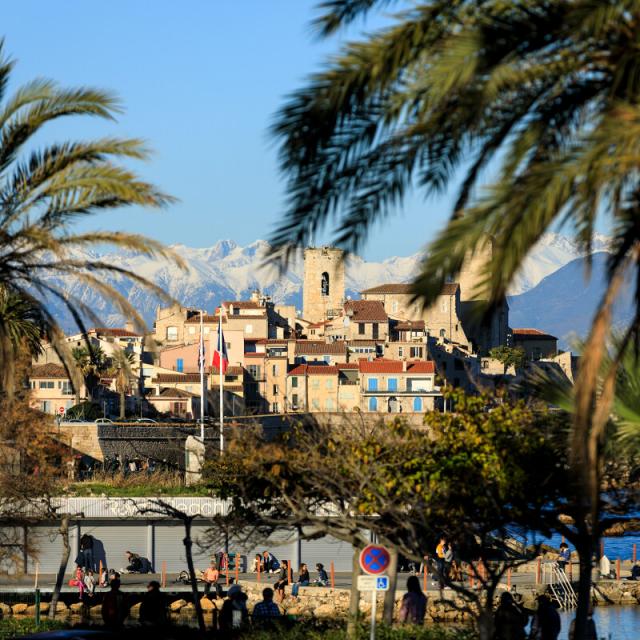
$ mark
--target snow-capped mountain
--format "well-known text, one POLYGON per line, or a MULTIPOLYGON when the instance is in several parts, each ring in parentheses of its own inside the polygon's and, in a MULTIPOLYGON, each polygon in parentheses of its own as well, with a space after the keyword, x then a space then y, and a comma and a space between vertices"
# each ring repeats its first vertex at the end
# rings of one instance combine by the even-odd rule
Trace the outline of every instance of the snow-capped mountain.
MULTIPOLYGON (((219 301, 247 298, 253 289, 259 289, 277 302, 294 304, 300 309, 302 301, 302 259, 294 260, 286 274, 280 274, 277 269, 266 262, 269 246, 266 241, 258 240, 243 247, 230 240, 222 240, 207 248, 196 248, 173 244, 172 249, 185 261, 189 271, 182 271, 166 260, 150 258, 129 251, 118 251, 100 255, 101 260, 129 269, 160 286, 171 296, 185 305, 212 310, 219 301)), ((356 296, 362 289, 389 282, 409 282, 419 270, 422 255, 418 253, 407 257, 391 257, 379 262, 368 262, 358 256, 351 256, 346 263, 346 281, 347 295, 356 296)), ((513 294, 523 293, 536 285, 545 277, 581 255, 571 240, 556 234, 547 234, 527 259, 525 265, 512 290, 513 294)), ((51 278, 95 311, 108 326, 123 322, 112 301, 106 301, 93 291, 72 277, 51 278)), ((120 276, 110 274, 106 280, 138 310, 149 324, 153 321, 160 300, 152 293, 120 276)), ((52 300, 51 307, 65 329, 71 329, 73 325, 61 302, 52 300)), ((598 237, 598 248, 606 247, 607 238, 598 237)), ((82 252, 78 250, 77 257, 82 257, 82 252)))

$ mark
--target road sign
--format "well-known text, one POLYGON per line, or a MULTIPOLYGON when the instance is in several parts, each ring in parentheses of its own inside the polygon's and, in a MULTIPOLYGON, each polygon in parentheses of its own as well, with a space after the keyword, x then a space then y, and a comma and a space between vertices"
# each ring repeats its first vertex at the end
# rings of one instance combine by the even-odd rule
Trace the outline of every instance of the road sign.
POLYGON ((388 550, 382 546, 370 544, 365 547, 361 552, 359 558, 359 563, 362 570, 369 575, 380 575, 384 573, 388 567, 390 562, 390 554, 388 550))
POLYGON ((64 414, 66 410, 65 407, 62 406, 58 408, 58 412, 61 416, 62 415, 64 414))
POLYGON ((357 585, 359 591, 389 591, 389 580, 388 576, 382 576, 362 575, 358 577, 357 585))

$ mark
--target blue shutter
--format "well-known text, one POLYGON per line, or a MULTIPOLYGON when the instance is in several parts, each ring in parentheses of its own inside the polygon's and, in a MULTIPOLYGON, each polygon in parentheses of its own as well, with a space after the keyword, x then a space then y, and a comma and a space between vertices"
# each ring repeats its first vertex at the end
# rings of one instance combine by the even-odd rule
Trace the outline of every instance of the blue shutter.
POLYGON ((422 410, 422 398, 420 397, 415 397, 413 403, 413 408, 415 412, 421 412, 422 410))
POLYGON ((179 372, 183 372, 184 364, 183 362, 183 358, 177 358, 176 363, 176 371, 179 372))
POLYGON ((377 378, 369 378, 368 381, 368 391, 377 391, 378 389, 378 382, 377 378))
POLYGON ((373 397, 372 397, 370 398, 369 399, 369 410, 372 411, 377 411, 377 398, 373 397))
POLYGON ((396 378, 391 378, 389 379, 388 380, 388 391, 396 392, 398 387, 398 382, 396 378))

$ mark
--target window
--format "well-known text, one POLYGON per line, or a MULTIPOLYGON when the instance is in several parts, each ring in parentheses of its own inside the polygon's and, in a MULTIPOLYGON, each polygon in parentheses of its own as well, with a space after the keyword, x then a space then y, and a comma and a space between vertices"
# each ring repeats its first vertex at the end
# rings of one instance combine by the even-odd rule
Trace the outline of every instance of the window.
POLYGON ((323 272, 321 276, 321 294, 324 296, 329 296, 330 292, 329 276, 328 272, 323 272))
POLYGON ((313 399, 312 402, 312 409, 315 410, 319 410, 320 408, 320 404, 318 399, 313 399))
POLYGON ((253 334, 253 326, 252 324, 248 324, 246 325, 245 326, 245 333, 248 334, 253 334))
POLYGON ((178 339, 178 327, 176 326, 168 326, 166 330, 166 339, 170 341, 177 341, 178 339))
POLYGON ((63 381, 62 384, 62 393, 65 395, 72 395, 73 393, 72 385, 71 385, 70 381, 63 381))
POLYGON ((443 329, 440 329, 439 334, 442 338, 446 337, 446 331, 443 327, 443 329))
POLYGON ((39 383, 39 388, 42 389, 53 389, 55 388, 54 384, 55 385, 54 381, 49 381, 41 380, 39 383))
POLYGON ((327 398, 325 401, 325 410, 330 411, 334 410, 333 401, 331 398, 327 398))
POLYGON ((404 355, 404 349, 403 347, 399 347, 398 350, 398 355, 399 357, 403 357, 404 355))
POLYGON ((183 358, 177 358, 176 361, 176 371, 179 372, 183 372, 184 370, 184 363, 183 358))
POLYGON ((291 379, 291 384, 292 388, 297 388, 298 386, 298 377, 294 376, 291 379))
POLYGON ((298 405, 298 394, 292 394, 292 405, 295 407, 299 406, 298 405))
POLYGON ((320 381, 318 378, 314 378, 311 385, 312 389, 319 389, 320 387, 320 381))
POLYGON ((365 333, 365 323, 358 323, 358 334, 360 335, 364 335, 365 333))
POLYGON ((260 377, 260 366, 258 365, 248 365, 247 367, 247 371, 252 378, 257 379, 260 377))
POLYGON ((51 406, 51 402, 49 401, 42 401, 41 404, 41 408, 42 412, 46 413, 50 413, 51 406))
POLYGON ((277 376, 279 373, 279 368, 277 364, 273 364, 272 367, 272 374, 273 376, 277 376))
POLYGON ((278 395, 279 393, 279 386, 276 384, 273 385, 273 391, 272 389, 273 395, 278 395))
POLYGON ((193 335, 194 333, 195 335, 195 328, 194 326, 190 326, 188 329, 189 334, 193 335))
POLYGON ((422 358, 423 352, 423 348, 421 347, 411 347, 410 350, 410 357, 413 358, 422 358))
POLYGON ((389 378, 387 382, 387 387, 388 391, 392 391, 394 392, 398 390, 398 380, 395 378, 389 378))
POLYGON ((279 407, 279 403, 278 402, 274 402, 273 404, 272 402, 272 413, 280 413, 279 407))
POLYGON ((377 400, 378 399, 374 397, 370 397, 368 403, 369 411, 377 411, 378 405, 377 400))
POLYGON ((368 391, 377 391, 378 387, 378 382, 377 378, 369 378, 368 381, 368 391))
POLYGON ((415 397, 413 401, 413 411, 418 412, 422 411, 422 398, 420 397, 415 397))
POLYGON ((333 380, 330 378, 326 380, 325 387, 328 391, 329 390, 333 389, 333 380))
POLYGON ((373 323, 372 326, 372 335, 373 339, 378 339, 379 335, 379 327, 378 323, 373 323))

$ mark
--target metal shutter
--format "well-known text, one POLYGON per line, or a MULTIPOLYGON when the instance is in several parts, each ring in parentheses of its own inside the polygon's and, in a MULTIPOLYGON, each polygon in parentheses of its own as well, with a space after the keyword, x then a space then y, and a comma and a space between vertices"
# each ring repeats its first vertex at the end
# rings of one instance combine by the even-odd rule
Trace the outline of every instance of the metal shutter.
POLYGON ((314 572, 316 563, 322 563, 328 573, 331 561, 334 561, 334 567, 336 571, 351 571, 352 565, 353 548, 350 544, 336 539, 330 536, 314 540, 302 540, 301 561, 307 564, 311 573, 314 572))
POLYGON ((126 568, 127 560, 125 554, 127 550, 146 557, 148 553, 147 542, 147 523, 143 520, 129 523, 110 524, 97 521, 81 521, 81 534, 91 534, 94 538, 94 556, 97 564, 102 560, 104 566, 117 571, 122 568, 126 568))
MULTIPOLYGON (((187 565, 183 541, 184 537, 184 527, 182 523, 175 523, 157 522, 154 526, 154 534, 156 571, 162 571, 161 563, 165 560, 167 567, 167 572, 176 573, 187 569, 187 565)), ((206 568, 209 564, 213 550, 201 549, 198 542, 204 543, 205 532, 208 527, 204 525, 193 525, 192 530, 192 537, 193 543, 192 550, 194 566, 197 571, 206 568)))
MULTIPOLYGON (((31 544, 35 547, 35 552, 29 557, 28 568, 30 573, 35 573, 36 564, 39 564, 39 573, 55 573, 59 570, 63 547, 62 538, 59 532, 59 524, 47 525, 35 526, 29 528, 29 536, 31 544)), ((69 531, 69 540, 71 550, 67 567, 67 571, 70 573, 75 566, 74 562, 76 558, 76 537, 75 528, 72 521, 69 531)))

